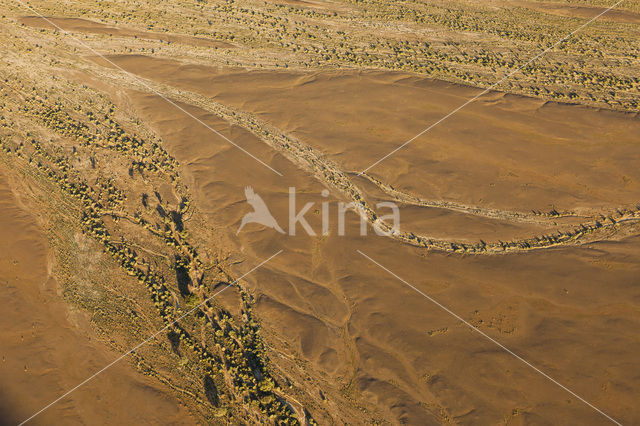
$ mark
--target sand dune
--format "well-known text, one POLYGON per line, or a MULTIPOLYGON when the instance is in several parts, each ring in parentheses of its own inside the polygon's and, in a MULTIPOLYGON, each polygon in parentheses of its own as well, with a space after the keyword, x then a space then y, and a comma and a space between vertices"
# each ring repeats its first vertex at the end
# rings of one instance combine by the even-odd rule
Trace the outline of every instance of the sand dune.
MULTIPOLYGON (((636 115, 603 111, 576 106, 548 103, 496 93, 462 111, 452 118, 448 126, 437 128, 371 170, 372 174, 397 188, 410 191, 421 196, 522 211, 558 209, 589 210, 637 203, 635 188, 640 178, 632 156, 635 138, 640 129, 636 115)), ((393 73, 306 73, 252 71, 228 71, 141 56, 111 57, 116 64, 143 77, 161 81, 211 97, 227 105, 252 113, 317 148, 339 162, 348 170, 363 170, 476 93, 474 89, 393 73)))
MULTIPOLYGON (((557 249, 536 254, 493 258, 462 257, 427 254, 381 237, 357 237, 358 218, 351 214, 347 227, 350 237, 337 237, 334 223, 331 236, 319 239, 302 236, 286 237, 255 225, 239 234, 239 249, 246 258, 263 259, 282 247, 288 254, 249 278, 257 295, 257 308, 269 328, 286 341, 290 351, 309 362, 307 370, 332 377, 331 381, 346 386, 354 397, 358 395, 383 417, 411 423, 456 421, 462 423, 554 420, 599 423, 599 415, 517 360, 463 326, 427 300, 417 296, 392 277, 388 277, 356 252, 359 248, 481 328, 589 400, 624 419, 635 420, 630 389, 635 380, 605 360, 616 359, 619 366, 634 362, 637 318, 632 307, 637 294, 634 281, 638 271, 632 253, 638 251, 637 238, 570 249, 557 249), (619 319, 612 323, 609 316, 615 311, 619 319)), ((210 218, 233 234, 246 210, 242 209, 243 187, 250 184, 267 202, 276 218, 286 217, 286 185, 295 185, 303 194, 299 203, 317 200, 322 187, 280 158, 269 156, 256 138, 222 124, 202 111, 191 111, 285 174, 282 179, 198 126, 194 126, 171 106, 161 107, 156 97, 131 93, 136 108, 161 136, 186 169, 201 205, 206 206, 210 218), (244 170, 242 179, 225 163, 244 170)), ((318 228, 318 215, 309 214, 310 222, 318 228)), ((559 190, 547 186, 546 193, 555 193, 559 190)), ((330 385, 322 389, 331 395, 330 385)), ((453 226, 448 219, 442 226, 453 226)))
MULTIPOLYGON (((114 172, 116 184, 132 196, 126 201, 137 216, 110 216, 109 226, 146 244, 140 215, 160 215, 164 226, 155 231, 174 249, 192 236, 193 249, 185 259, 207 278, 188 277, 185 294, 203 296, 210 285, 216 291, 275 253, 282 253, 241 280, 240 284, 212 303, 209 312, 186 326, 191 342, 171 342, 177 375, 203 366, 183 355, 193 340, 217 354, 224 387, 232 388, 230 408, 250 406, 244 378, 233 383, 231 360, 245 357, 255 363, 259 352, 233 352, 225 359, 226 346, 208 341, 206 334, 230 334, 231 326, 205 329, 224 308, 264 338, 269 368, 246 368, 252 381, 268 371, 279 386, 272 394, 254 393, 266 401, 281 398, 298 419, 307 419, 306 409, 319 424, 602 424, 606 419, 595 407, 623 424, 639 424, 637 368, 640 349, 640 262, 638 115, 492 91, 384 161, 377 160, 483 90, 403 72, 353 65, 353 69, 263 69, 257 53, 253 66, 233 67, 197 55, 149 56, 138 52, 98 58, 93 52, 65 57, 74 67, 63 74, 74 81, 59 83, 71 98, 106 93, 113 104, 96 111, 112 128, 105 138, 86 139, 81 124, 66 133, 50 124, 63 149, 51 151, 73 164, 69 168, 93 177, 92 165, 76 156, 76 144, 100 152, 122 119, 128 135, 143 134, 175 169, 154 174, 139 166, 140 152, 126 145, 97 157, 98 170, 114 172), (345 235, 339 235, 337 203, 351 201, 374 205, 385 200, 399 203, 402 230, 449 242, 509 241, 562 232, 585 223, 606 222, 606 229, 591 236, 498 255, 491 251, 428 249, 395 237, 377 236, 352 210, 346 214, 345 235), (253 222, 238 230, 250 207, 246 202, 248 186, 262 199, 286 234, 253 222), (316 235, 308 235, 299 223, 293 236, 288 222, 291 187, 295 188, 297 208, 314 203, 305 216, 316 235), (183 208, 178 189, 189 195, 188 216, 163 208, 173 196, 183 208), (327 235, 322 235, 323 203, 328 203, 330 220, 327 235), (249 307, 255 311, 255 321, 249 321, 249 307)), ((8 271, 2 292, 11 303, 0 338, 8 342, 6 366, 0 371, 11 385, 0 411, 20 419, 116 356, 97 343, 88 318, 62 303, 46 265, 50 256, 44 235, 3 184, 0 200, 6 212, 0 269, 8 271), (30 391, 41 385, 42 395, 30 391)), ((235 418, 209 393, 205 405, 217 418, 189 414, 159 382, 144 378, 124 362, 41 417, 42 423, 121 423, 266 422, 268 418, 249 407, 235 418)), ((132 30, 77 18, 56 18, 56 23, 71 31, 99 36, 136 37, 202 47, 231 47, 213 40, 132 30)), ((325 9, 348 14, 358 3, 285 1, 276 3, 301 15, 334 19, 325 9)), ((601 8, 518 2, 537 11, 587 18, 601 12, 601 8)), ((169 289, 177 281, 177 259, 161 254, 144 266, 166 272, 169 289)), ((401 14, 392 26, 395 38, 413 29, 401 14)), ((636 15, 619 10, 608 15, 612 21, 634 23, 636 15)), ((51 28, 39 18, 22 18, 26 26, 51 28)), ((239 336, 234 328, 229 348, 258 334, 239 336)), ((486 37, 481 22, 473 22, 478 33, 466 31, 465 37, 486 37)), ((110 37, 104 52, 127 52, 110 37)), ((456 59, 467 58, 460 44, 450 43, 456 59)), ((173 294, 169 306, 196 302, 173 294)), ((39 117, 18 117, 16 128, 39 117)), ((150 251, 167 249, 156 242, 143 249, 150 251)))
MULTIPOLYGON (((59 288, 50 271, 51 254, 44 234, 31 214, 24 210, 12 193, 5 176, 0 174, 0 209, 2 213, 0 228, 0 270, 2 274, 0 292, 4 307, 0 322, 0 349, 2 360, 0 367, 0 380, 3 384, 0 392, 2 424, 18 424, 103 367, 119 355, 101 344, 91 328, 90 319, 82 312, 68 308, 59 294, 59 288)), ((139 375, 134 368, 123 362, 76 393, 57 404, 35 419, 34 424, 86 424, 107 422, 116 424, 139 423, 194 424, 188 412, 179 402, 156 383, 139 375), (122 410, 125 405, 131 409, 122 410)))
POLYGON ((29 16, 20 18, 19 22, 31 26, 42 28, 58 30, 61 29, 68 32, 107 35, 114 37, 138 38, 146 40, 153 40, 162 42, 177 43, 196 47, 217 48, 233 47, 232 44, 219 40, 212 40, 203 38, 172 34, 150 32, 110 26, 99 22, 78 18, 66 18, 29 16))

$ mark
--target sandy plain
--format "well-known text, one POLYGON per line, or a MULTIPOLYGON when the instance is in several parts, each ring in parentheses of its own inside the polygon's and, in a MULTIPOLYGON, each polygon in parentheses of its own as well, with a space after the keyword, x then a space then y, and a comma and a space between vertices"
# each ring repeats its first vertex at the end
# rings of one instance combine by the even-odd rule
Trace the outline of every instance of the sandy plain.
MULTIPOLYGON (((238 236, 240 253, 257 261, 282 248, 288 253, 256 273, 254 278, 258 312, 275 333, 319 373, 361 395, 385 417, 411 423, 455 421, 460 423, 561 421, 600 422, 599 415, 566 395, 556 386, 458 321, 362 257, 359 249, 492 335, 563 383, 567 383, 601 405, 612 404, 632 416, 633 398, 623 396, 632 384, 623 367, 635 359, 638 319, 631 301, 637 300, 637 237, 545 252, 493 257, 426 254, 376 236, 359 237, 359 222, 353 214, 345 236, 339 237, 334 222, 331 235, 322 238, 284 237, 270 229, 248 227, 238 236), (615 322, 617 332, 607 331, 615 322)), ((455 126, 443 128, 375 170, 394 185, 425 197, 517 210, 561 208, 585 213, 633 203, 638 179, 633 152, 639 123, 634 115, 616 114, 494 94, 491 99, 461 114, 455 126), (572 118, 569 130, 554 122, 554 117, 572 118), (590 124, 603 124, 595 135, 590 124), (427 158, 424 164, 410 159, 427 158)), ((110 58, 129 71, 242 108, 321 149, 349 170, 360 170, 394 145, 383 142, 407 138, 407 130, 445 110, 433 107, 467 97, 472 90, 424 80, 397 84, 410 77, 396 75, 260 73, 212 70, 133 58, 110 58), (332 105, 320 110, 313 105, 332 105)), ((221 122, 198 108, 190 111, 284 174, 281 178, 198 126, 169 104, 164 107, 156 96, 131 92, 130 98, 141 114, 163 138, 192 179, 192 187, 210 218, 228 229, 230 241, 248 209, 241 208, 245 186, 250 185, 262 196, 276 218, 287 218, 288 186, 297 187, 300 206, 308 201, 320 206, 322 186, 261 146, 254 136, 221 122)), ((545 232, 558 226, 510 223, 443 210, 407 206, 402 209, 402 227, 427 230, 441 237, 489 240, 545 232)), ((319 216, 308 214, 313 228, 320 230, 319 216)))
MULTIPOLYGON (((175 159, 197 207, 231 261, 236 276, 282 249, 284 253, 246 278, 273 362, 302 393, 296 394, 320 423, 497 424, 603 424, 604 416, 365 258, 364 253, 621 423, 630 425, 640 421, 636 403, 640 390, 637 360, 640 349, 639 241, 636 220, 621 222, 592 240, 501 255, 434 252, 375 234, 359 235, 359 217, 348 212, 345 237, 337 234, 336 203, 352 201, 345 192, 257 130, 263 126, 301 144, 328 168, 335 166, 372 206, 381 201, 399 201, 402 229, 436 239, 470 243, 514 240, 559 232, 615 214, 616 210, 636 210, 640 193, 638 160, 640 123, 636 112, 621 112, 493 92, 369 170, 370 180, 357 174, 481 90, 406 73, 375 70, 249 70, 139 54, 106 56, 110 62, 89 54, 76 59, 85 67, 67 74, 73 81, 113 95, 115 105, 133 112, 163 141, 163 146, 175 159), (287 235, 254 224, 235 235, 244 215, 251 211, 245 200, 245 187, 253 187, 286 231, 290 187, 296 188, 298 206, 315 203, 306 217, 319 235, 322 201, 330 204, 331 229, 327 236, 287 235), (282 174, 277 175, 194 120, 194 116, 282 174)), ((16 310, 6 328, 19 330, 37 298, 33 289, 45 282, 54 311, 33 324, 50 323, 33 347, 11 345, 12 358, 61 348, 56 339, 74 340, 84 351, 62 352, 57 359, 92 359, 67 372, 52 374, 48 365, 27 366, 52 385, 46 392, 29 392, 34 386, 16 376, 26 374, 16 362, 9 371, 11 401, 33 398, 2 409, 18 419, 73 384, 60 376, 81 379, 86 370, 109 361, 104 349, 87 342, 91 327, 54 300, 55 284, 46 275, 46 244, 6 189, 2 208, 19 217, 2 229, 28 228, 29 237, 10 236, 30 245, 16 265, 29 264, 31 275, 4 266, 19 279, 31 282, 31 293, 8 292, 16 310)), ((137 421, 191 422, 181 407, 148 379, 142 379, 124 365, 90 386, 47 415, 73 424, 106 415, 125 416, 132 412, 115 408, 127 400, 149 408, 137 421)), ((55 22, 77 33, 103 34, 115 29, 74 20, 59 20, 55 22)), ((564 14, 546 3, 526 3, 532 8, 564 14)), ((632 12, 620 12, 611 19, 635 22, 632 12)), ((588 17, 590 12, 571 6, 570 13, 588 17)), ((23 18, 22 23, 39 26, 37 19, 23 18)), ((13 341, 18 335, 13 331, 2 340, 13 341)), ((140 34, 117 30, 125 38, 140 34)))

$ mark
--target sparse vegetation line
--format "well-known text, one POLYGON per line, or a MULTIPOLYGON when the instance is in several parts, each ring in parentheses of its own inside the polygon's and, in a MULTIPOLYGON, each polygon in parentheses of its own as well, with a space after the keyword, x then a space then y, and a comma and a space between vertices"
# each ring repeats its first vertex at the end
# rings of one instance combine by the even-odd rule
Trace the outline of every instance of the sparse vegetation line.
MULTIPOLYGON (((537 235, 513 241, 480 242, 474 243, 439 239, 406 231, 393 230, 390 225, 379 219, 374 209, 370 207, 361 191, 337 165, 312 147, 268 124, 251 114, 234 110, 211 99, 195 93, 183 90, 178 90, 168 85, 150 82, 159 91, 177 101, 192 105, 214 114, 223 119, 246 129, 278 151, 299 167, 313 175, 324 184, 337 190, 355 204, 355 211, 373 226, 390 237, 411 245, 439 251, 479 254, 499 254, 519 252, 586 243, 612 237, 621 228, 634 227, 640 216, 639 206, 633 209, 619 209, 614 213, 607 216, 602 215, 587 222, 553 234, 537 235)), ((485 209, 478 210, 453 203, 435 202, 454 210, 462 210, 467 213, 509 220, 533 221, 534 216, 554 218, 572 215, 555 211, 528 215, 485 209)), ((409 196, 394 190, 388 185, 376 180, 369 175, 364 176, 380 187, 398 196, 409 200, 409 196)), ((125 84, 137 90, 145 90, 134 82, 125 80, 121 76, 114 79, 119 84, 125 84)), ((102 78, 114 78, 114 76, 103 71, 102 78)))
POLYGON ((90 110, 47 100, 48 96, 35 95, 10 99, 4 94, 3 102, 13 104, 5 109, 21 114, 12 118, 31 121, 34 132, 25 138, 16 133, 18 127, 7 115, 1 116, 0 148, 7 156, 59 188, 78 208, 83 232, 102 244, 105 253, 111 256, 126 273, 148 289, 153 305, 166 327, 152 335, 152 340, 168 329, 176 339, 176 345, 189 351, 210 382, 207 393, 216 388, 211 412, 214 417, 279 419, 284 424, 299 424, 296 414, 307 423, 314 423, 296 401, 287 402, 286 392, 280 390, 268 372, 266 353, 258 335, 260 329, 252 316, 251 297, 218 263, 214 269, 207 267, 189 238, 185 216, 190 210, 191 202, 179 176, 177 164, 156 141, 147 140, 124 130, 116 116, 116 107, 107 104, 103 118, 97 119, 92 106, 90 110), (131 235, 130 227, 146 229, 169 255, 162 255, 167 259, 174 259, 171 269, 184 272, 188 280, 185 287, 170 289, 173 285, 160 266, 154 266, 139 253, 147 251, 159 255, 158 250, 131 239, 140 239, 141 233, 131 235), (206 279, 205 269, 208 276, 221 277, 226 289, 232 287, 240 294, 242 318, 238 319, 212 303, 211 278, 206 279), (177 196, 176 205, 156 191, 157 207, 151 210, 148 198, 140 197, 139 188, 160 188, 163 183, 169 185, 177 196), (126 192, 114 179, 103 176, 107 163, 128 171, 128 180, 119 182, 129 187, 126 192), (208 330, 206 339, 200 341, 192 331, 188 331, 187 316, 193 313, 196 323, 208 330), (42 128, 49 128, 61 136, 55 143, 40 143, 37 135, 42 128), (180 292, 187 310, 175 305, 175 293, 180 292), (138 180, 146 182, 142 186, 134 184, 138 180), (125 227, 121 222, 122 218, 129 224, 125 227), (139 252, 134 249, 141 246, 145 248, 139 252))

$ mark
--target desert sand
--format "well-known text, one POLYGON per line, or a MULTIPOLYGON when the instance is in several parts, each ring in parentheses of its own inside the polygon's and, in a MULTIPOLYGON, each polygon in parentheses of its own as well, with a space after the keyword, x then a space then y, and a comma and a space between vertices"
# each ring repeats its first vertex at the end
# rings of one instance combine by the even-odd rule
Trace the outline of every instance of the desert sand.
MULTIPOLYGON (((387 416, 412 423, 455 421, 466 423, 554 419, 560 422, 600 422, 599 415, 563 394, 562 390, 459 322, 364 259, 355 250, 361 250, 465 318, 487 330, 507 346, 590 400, 613 404, 633 417, 633 398, 625 397, 631 378, 619 366, 635 362, 637 317, 630 301, 638 297, 635 278, 639 272, 632 253, 638 252, 637 237, 614 243, 597 243, 578 248, 493 258, 425 254, 378 237, 359 237, 357 218, 352 214, 345 237, 334 235, 319 239, 300 236, 286 238, 259 227, 241 232, 239 248, 246 256, 261 260, 280 248, 291 253, 258 271, 249 281, 254 282, 258 312, 280 337, 322 375, 347 385, 387 416), (616 324, 631 333, 621 341, 611 333, 611 313, 616 312, 616 324), (616 358, 614 366, 604 361, 616 358)), ((281 187, 292 184, 304 195, 298 202, 317 201, 322 188, 277 157, 269 163, 285 175, 281 178, 243 158, 244 154, 210 137, 208 131, 186 125, 190 121, 170 106, 159 110, 157 97, 132 93, 138 109, 160 134, 190 175, 196 192, 209 217, 228 228, 231 240, 246 210, 238 209, 245 185, 251 185, 272 209, 275 217, 286 217, 287 194, 281 187), (237 168, 242 167, 243 179, 237 179, 237 168), (224 164, 235 164, 234 170, 225 169, 224 164)), ((419 219, 445 236, 492 239, 539 231, 544 227, 503 223, 447 211, 406 212, 402 211, 403 226, 420 228, 419 219), (430 215, 439 215, 435 226, 430 215), (488 229, 480 233, 483 221, 488 229)), ((263 158, 259 142, 239 130, 227 129, 225 134, 263 158)), ((554 180, 554 185, 539 185, 540 198, 576 192, 562 191, 563 180, 554 180)), ((302 108, 294 108, 298 132, 327 142, 336 140, 303 130, 302 108)), ((599 205, 598 197, 584 197, 583 204, 559 197, 564 208, 599 205)), ((622 178, 616 187, 586 187, 584 192, 615 191, 627 195, 622 178)), ((413 165, 407 175, 422 179, 433 171, 413 165)), ((293 97, 294 85, 283 98, 273 97, 269 105, 280 107, 293 97)), ((449 186, 476 190, 480 187, 454 183, 467 176, 451 175, 449 186)), ((192 111, 222 132, 226 128, 203 112, 192 111)), ((557 165, 581 174, 578 157, 560 157, 576 161, 571 165, 557 165)), ((491 161, 508 160, 510 152, 492 151, 491 161)), ((336 157, 353 159, 355 170, 367 162, 341 152, 336 157)), ((564 143, 564 149, 587 150, 574 139, 564 143)), ((496 200, 510 200, 515 207, 517 198, 512 193, 497 195, 496 200)), ((289 121, 283 114, 269 114, 262 103, 263 115, 289 121)), ((637 126, 636 120, 622 115, 616 118, 637 126)), ((523 157, 540 151, 521 147, 523 157)), ((528 200, 538 208, 546 206, 532 197, 528 200)), ((454 199, 461 202, 479 200, 460 196, 454 199)), ((323 87, 316 94, 336 92, 323 87)), ((320 228, 317 214, 311 226, 320 228)), ((547 104, 542 110, 563 107, 547 104)), ((622 174, 624 160, 616 164, 622 174)), ((309 125, 326 128, 312 120, 309 125)), ((546 166, 535 161, 532 168, 546 166)), ((387 101, 388 110, 396 111, 387 101)))
MULTIPOLYGON (((4 307, 1 319, 2 363, 0 367, 0 379, 2 383, 1 408, 2 424, 15 424, 29 417, 42 408, 44 400, 51 402, 101 369, 120 355, 101 343, 91 329, 90 318, 81 311, 71 310, 61 297, 57 283, 51 273, 51 253, 43 232, 36 220, 14 196, 6 176, 0 174, 0 206, 2 213, 2 223, 0 227, 0 268, 2 279, 0 290, 4 307)), ((78 393, 52 407, 34 420, 34 424, 87 424, 104 422, 118 424, 167 422, 167 424, 194 424, 187 410, 175 399, 153 381, 140 376, 126 361, 114 367, 115 375, 105 375, 86 385, 87 393, 78 393)))
POLYGON ((550 43, 548 35, 579 24, 607 9, 601 2, 410 3, 309 1, 177 4, 165 10, 154 3, 143 17, 127 1, 115 7, 81 2, 67 10, 36 1, 48 19, 8 7, 4 37, 0 179, 2 295, 8 310, 2 318, 1 417, 10 424, 22 421, 159 328, 158 337, 33 420, 45 424, 129 423, 158 424, 575 424, 638 423, 640 328, 640 138, 636 8, 622 6, 567 44, 400 149, 395 149, 464 103, 529 56, 515 52, 550 43), (284 232, 254 222, 239 229, 250 207, 248 193, 258 194, 284 232), (401 228, 390 236, 376 235, 373 228, 387 211, 382 202, 398 204, 401 228), (288 223, 291 187, 296 189, 296 211, 313 202, 305 217, 315 235, 288 223), (362 215, 348 210, 341 236, 337 203, 364 205, 362 215))
MULTIPOLYGON (((604 12, 608 8, 600 7, 573 5, 569 5, 561 3, 547 2, 513 2, 513 4, 543 12, 560 16, 587 18, 592 18, 604 12)), ((640 14, 629 11, 613 10, 603 15, 603 19, 609 21, 625 23, 640 23, 640 14)))

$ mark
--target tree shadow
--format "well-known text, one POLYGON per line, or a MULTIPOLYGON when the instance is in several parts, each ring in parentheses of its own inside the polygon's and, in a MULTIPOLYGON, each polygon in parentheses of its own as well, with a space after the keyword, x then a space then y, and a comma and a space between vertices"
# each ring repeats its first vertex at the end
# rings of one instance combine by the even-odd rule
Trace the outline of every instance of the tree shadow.
POLYGON ((190 278, 187 270, 184 266, 176 265, 175 268, 176 274, 176 278, 178 286, 181 296, 185 297, 190 294, 189 288, 188 288, 191 283, 191 278, 190 278))
POLYGON ((212 378, 207 375, 204 379, 204 386, 205 394, 208 400, 212 405, 217 407, 219 404, 219 400, 218 391, 212 378))
POLYGON ((179 335, 173 331, 169 331, 167 334, 168 339, 171 345, 172 349, 174 353, 180 356, 180 353, 179 348, 180 342, 179 335))

